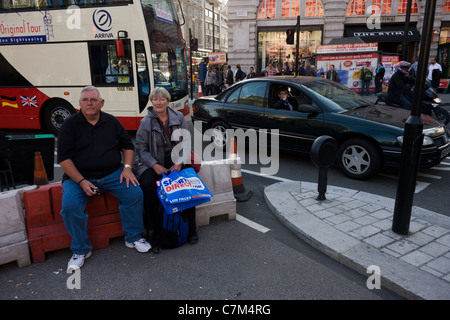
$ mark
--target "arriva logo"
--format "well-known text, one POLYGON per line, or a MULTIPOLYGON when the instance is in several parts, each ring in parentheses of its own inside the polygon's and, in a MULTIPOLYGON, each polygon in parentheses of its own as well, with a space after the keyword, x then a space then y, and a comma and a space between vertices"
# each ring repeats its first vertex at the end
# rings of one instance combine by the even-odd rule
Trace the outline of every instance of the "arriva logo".
POLYGON ((103 32, 107 32, 111 30, 112 26, 112 18, 110 14, 105 10, 101 9, 102 10, 99 10, 98 9, 94 11, 93 16, 93 22, 97 29, 98 29, 103 32))

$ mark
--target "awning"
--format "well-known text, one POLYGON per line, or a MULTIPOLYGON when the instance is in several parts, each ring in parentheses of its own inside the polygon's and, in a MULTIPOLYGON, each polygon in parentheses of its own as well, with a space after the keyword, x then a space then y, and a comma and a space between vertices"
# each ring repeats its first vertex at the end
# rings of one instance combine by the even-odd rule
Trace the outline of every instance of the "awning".
POLYGON ((334 38, 330 40, 328 44, 330 45, 339 44, 344 44, 363 43, 367 43, 358 37, 344 37, 342 38, 334 38))
MULTIPOLYGON (((376 42, 403 42, 404 34, 404 25, 381 25, 381 28, 375 29, 369 29, 365 26, 350 26, 346 27, 345 33, 347 37, 358 37, 367 43, 376 42)), ((408 42, 420 41, 420 35, 418 31, 415 26, 410 26, 408 33, 408 42)))

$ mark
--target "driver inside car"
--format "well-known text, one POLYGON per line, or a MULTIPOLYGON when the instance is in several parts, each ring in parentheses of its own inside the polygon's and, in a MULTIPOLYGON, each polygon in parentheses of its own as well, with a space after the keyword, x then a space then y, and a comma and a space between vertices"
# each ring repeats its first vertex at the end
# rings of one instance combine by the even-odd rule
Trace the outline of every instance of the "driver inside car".
POLYGON ((273 108, 277 109, 288 110, 294 110, 294 108, 291 103, 288 102, 289 93, 288 89, 285 87, 281 87, 278 91, 278 96, 280 100, 277 101, 273 106, 273 108))

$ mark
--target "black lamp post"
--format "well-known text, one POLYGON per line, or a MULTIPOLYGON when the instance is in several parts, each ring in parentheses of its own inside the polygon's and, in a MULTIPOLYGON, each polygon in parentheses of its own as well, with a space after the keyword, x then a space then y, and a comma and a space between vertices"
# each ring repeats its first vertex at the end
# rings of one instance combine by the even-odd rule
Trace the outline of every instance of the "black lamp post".
POLYGON ((397 234, 407 235, 409 231, 410 220, 415 187, 423 139, 423 124, 421 120, 421 108, 423 99, 427 68, 427 63, 429 56, 429 51, 431 43, 436 4, 436 0, 427 0, 425 8, 422 34, 420 46, 420 53, 413 99, 411 113, 405 125, 401 158, 398 181, 397 192, 394 211, 392 229, 397 234))
POLYGON ((404 36, 402 46, 402 51, 401 58, 402 60, 406 60, 406 53, 407 49, 409 32, 410 18, 411 12, 412 0, 408 0, 407 5, 407 10, 405 19, 404 36))

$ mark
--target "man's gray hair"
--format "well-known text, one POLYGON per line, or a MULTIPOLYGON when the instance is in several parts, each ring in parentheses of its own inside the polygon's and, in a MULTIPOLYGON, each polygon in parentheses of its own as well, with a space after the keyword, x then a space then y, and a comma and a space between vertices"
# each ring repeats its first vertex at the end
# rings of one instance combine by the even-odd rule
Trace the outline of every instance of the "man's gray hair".
POLYGON ((91 91, 96 90, 98 92, 100 100, 101 99, 103 99, 102 94, 99 89, 94 86, 89 85, 89 86, 84 87, 81 92, 80 94, 80 98, 81 100, 81 96, 84 92, 88 91, 91 91))

